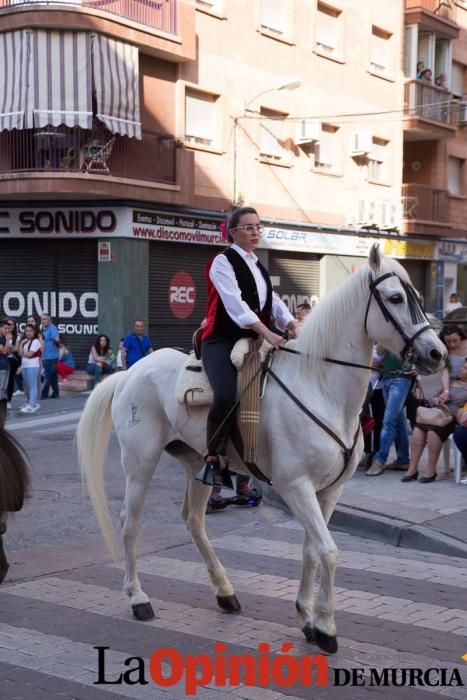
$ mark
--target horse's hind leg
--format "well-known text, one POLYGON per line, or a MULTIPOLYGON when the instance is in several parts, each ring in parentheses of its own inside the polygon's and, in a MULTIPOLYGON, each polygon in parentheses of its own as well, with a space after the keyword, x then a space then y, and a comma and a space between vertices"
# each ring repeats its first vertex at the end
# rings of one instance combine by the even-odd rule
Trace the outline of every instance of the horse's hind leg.
POLYGON ((136 541, 139 530, 144 501, 148 487, 160 457, 161 451, 150 453, 145 452, 144 460, 137 452, 134 446, 131 450, 122 450, 122 463, 126 477, 125 498, 120 517, 121 522, 125 557, 125 573, 123 589, 129 597, 134 617, 139 620, 149 620, 155 617, 154 612, 148 597, 142 589, 137 572, 136 561, 136 541))
POLYGON ((187 474, 187 487, 181 513, 196 546, 206 564, 209 577, 215 592, 218 605, 224 611, 230 613, 237 613, 241 611, 241 606, 234 592, 233 587, 228 578, 225 569, 218 558, 207 536, 205 525, 205 516, 207 503, 211 492, 211 488, 194 479, 194 475, 199 471, 199 464, 200 458, 197 452, 186 446, 180 449, 169 449, 170 454, 177 457, 185 467, 187 474))
MULTIPOLYGON (((336 628, 334 618, 334 602, 333 597, 334 579, 338 550, 328 530, 326 521, 311 482, 308 478, 303 477, 281 489, 281 494, 305 530, 304 556, 302 574, 297 601, 297 610, 304 623, 303 631, 308 641, 315 641, 322 650, 334 654, 337 650, 336 628), (319 561, 321 565, 321 581, 318 593, 313 604, 313 582, 319 561)), ((323 509, 331 515, 334 505, 330 507, 331 501, 326 502, 323 509)))

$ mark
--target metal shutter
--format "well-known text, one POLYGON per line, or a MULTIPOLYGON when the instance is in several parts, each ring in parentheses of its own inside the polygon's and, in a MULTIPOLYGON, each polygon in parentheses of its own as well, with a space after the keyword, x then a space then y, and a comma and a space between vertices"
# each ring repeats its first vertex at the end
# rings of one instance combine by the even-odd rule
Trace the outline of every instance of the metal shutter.
POLYGON ((301 303, 309 301, 311 297, 315 296, 319 297, 320 287, 320 255, 302 254, 287 252, 269 251, 269 270, 276 291, 290 308, 291 312, 295 313, 296 306, 301 303))
MULTIPOLYGON (((90 348, 95 339, 95 332, 98 320, 93 313, 94 303, 91 298, 86 304, 82 296, 85 293, 97 294, 97 258, 96 251, 97 241, 65 240, 52 240, 15 239, 0 241, 2 265, 2 273, 0 277, 0 296, 1 316, 9 313, 19 321, 24 323, 28 314, 27 293, 36 292, 42 305, 46 293, 46 309, 51 314, 56 325, 68 325, 71 333, 63 333, 79 367, 85 367, 90 348), (60 318, 51 306, 51 291, 56 293, 55 300, 58 305, 58 292, 68 292, 73 294, 77 303, 76 313, 71 318, 60 318), (20 312, 21 297, 25 302, 23 314, 13 313, 15 308, 20 312), (18 294, 8 302, 4 295, 14 292, 18 294), (80 300, 83 311, 92 315, 87 317, 82 314, 80 308, 80 300), (10 308, 5 309, 5 303, 10 303, 10 308)), ((38 316, 35 304, 32 312, 38 316)), ((66 309, 70 308, 72 301, 66 304, 66 309)))
POLYGON ((149 335, 153 343, 154 348, 169 347, 191 348, 191 340, 193 332, 200 326, 205 314, 207 295, 204 270, 209 261, 223 249, 219 247, 207 246, 188 246, 181 244, 167 244, 153 242, 150 246, 149 281, 149 335), (170 286, 175 274, 184 272, 190 275, 194 283, 196 294, 196 298, 190 310, 190 315, 185 318, 178 318, 174 314, 169 301, 170 286))
POLYGON ((398 262, 402 265, 409 275, 414 287, 425 296, 426 292, 426 267, 427 263, 423 261, 399 259, 398 262))

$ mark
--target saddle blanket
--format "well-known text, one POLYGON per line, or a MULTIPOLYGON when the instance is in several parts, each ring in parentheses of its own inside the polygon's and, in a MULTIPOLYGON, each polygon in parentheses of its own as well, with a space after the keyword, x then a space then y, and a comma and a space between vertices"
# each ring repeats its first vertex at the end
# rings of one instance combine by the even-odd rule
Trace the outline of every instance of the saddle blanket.
MULTIPOLYGON (((177 403, 186 406, 197 406, 210 405, 213 400, 213 395, 209 380, 205 371, 201 360, 196 359, 194 352, 191 352, 184 363, 180 371, 176 382, 175 391, 175 396, 177 403)), ((250 351, 249 338, 241 338, 232 349, 231 360, 236 369, 240 372, 243 364, 245 354, 250 351)), ((261 359, 264 359, 270 347, 264 341, 260 349, 261 359)))

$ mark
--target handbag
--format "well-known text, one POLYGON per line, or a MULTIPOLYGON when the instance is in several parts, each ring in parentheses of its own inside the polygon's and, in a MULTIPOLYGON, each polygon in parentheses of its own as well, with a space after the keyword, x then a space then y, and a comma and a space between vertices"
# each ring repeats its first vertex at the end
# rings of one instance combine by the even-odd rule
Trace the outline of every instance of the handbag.
POLYGON ((436 407, 429 407, 419 406, 417 409, 416 418, 417 422, 423 425, 432 426, 439 428, 445 427, 455 419, 444 406, 436 407))

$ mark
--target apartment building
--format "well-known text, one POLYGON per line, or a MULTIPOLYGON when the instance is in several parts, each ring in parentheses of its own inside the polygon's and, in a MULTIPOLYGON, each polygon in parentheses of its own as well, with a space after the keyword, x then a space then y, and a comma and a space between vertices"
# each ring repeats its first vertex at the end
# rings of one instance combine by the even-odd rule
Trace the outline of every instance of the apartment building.
MULTIPOLYGON (((193 330, 204 316, 204 266, 223 244, 218 224, 234 204, 247 203, 257 207, 267 227, 260 252, 274 278, 278 291, 293 310, 302 300, 316 300, 364 263, 372 241, 382 235, 382 249, 400 259, 423 291, 436 286, 437 236, 445 235, 444 223, 427 226, 419 207, 427 188, 447 191, 448 172, 443 172, 441 148, 449 148, 449 177, 461 176, 462 149, 451 145, 464 139, 462 130, 440 111, 436 118, 422 113, 415 68, 424 46, 443 67, 450 85, 461 74, 450 60, 463 64, 463 49, 457 49, 458 22, 438 14, 422 0, 409 12, 409 0, 325 0, 67 0, 46 3, 35 0, 0 0, 0 243, 5 271, 0 282, 0 312, 24 320, 27 313, 45 311, 53 314, 82 363, 96 332, 107 332, 115 343, 137 316, 147 320, 155 345, 187 346, 193 330), (436 157, 439 179, 427 181, 429 168, 407 168, 409 151, 413 161, 436 157)), ((453 218, 461 236, 462 201, 451 194, 453 218)))

